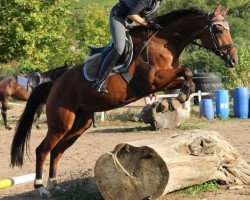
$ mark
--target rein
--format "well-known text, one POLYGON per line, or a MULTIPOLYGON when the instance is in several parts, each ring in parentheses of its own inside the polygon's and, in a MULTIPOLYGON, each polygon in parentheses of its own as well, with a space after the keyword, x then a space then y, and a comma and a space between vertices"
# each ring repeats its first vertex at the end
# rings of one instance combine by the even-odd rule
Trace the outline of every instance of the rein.
POLYGON ((149 43, 150 43, 152 39, 159 31, 158 29, 155 33, 150 36, 149 37, 147 41, 143 42, 143 45, 139 53, 139 59, 142 63, 147 64, 149 64, 149 57, 148 48, 147 47, 149 43), (141 57, 141 55, 144 49, 146 49, 146 51, 147 61, 144 61, 141 57))

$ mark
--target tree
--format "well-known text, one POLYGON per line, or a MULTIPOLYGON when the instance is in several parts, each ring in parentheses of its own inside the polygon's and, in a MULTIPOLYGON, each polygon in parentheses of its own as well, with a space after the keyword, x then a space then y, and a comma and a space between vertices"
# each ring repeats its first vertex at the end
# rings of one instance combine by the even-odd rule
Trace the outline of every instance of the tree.
POLYGON ((106 44, 110 41, 111 37, 111 34, 109 30, 109 15, 110 9, 106 7, 103 8, 103 7, 96 4, 92 4, 94 5, 91 5, 86 8, 78 9, 76 13, 76 17, 77 25, 76 23, 77 28, 75 30, 77 36, 76 37, 80 44, 81 49, 84 55, 85 53, 85 56, 88 52, 88 46, 91 45, 102 46, 106 44))
POLYGON ((68 1, 62 0, 1 0, 1 14, 0 19, 1 23, 0 30, 1 34, 0 45, 1 56, 0 59, 0 63, 7 63, 15 60, 21 65, 33 68, 45 68, 53 63, 54 65, 58 65, 61 61, 62 58, 67 59, 71 53, 69 47, 72 43, 73 39, 69 37, 69 24, 71 24, 71 14, 68 1))

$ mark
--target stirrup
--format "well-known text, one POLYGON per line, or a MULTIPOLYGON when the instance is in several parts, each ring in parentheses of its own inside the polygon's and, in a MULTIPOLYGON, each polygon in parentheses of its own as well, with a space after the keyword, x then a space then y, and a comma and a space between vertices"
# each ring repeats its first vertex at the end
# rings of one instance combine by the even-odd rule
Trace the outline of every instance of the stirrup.
POLYGON ((107 80, 105 80, 101 82, 96 84, 95 89, 98 91, 96 92, 103 93, 108 93, 108 90, 106 88, 107 80))

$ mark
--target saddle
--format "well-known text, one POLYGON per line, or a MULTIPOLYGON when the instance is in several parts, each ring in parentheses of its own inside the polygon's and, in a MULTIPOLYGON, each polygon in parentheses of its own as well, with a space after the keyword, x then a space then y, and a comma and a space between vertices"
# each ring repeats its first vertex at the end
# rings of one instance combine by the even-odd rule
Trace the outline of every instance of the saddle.
MULTIPOLYGON (((113 47, 113 42, 111 42, 107 44, 107 45, 103 47, 89 46, 90 51, 88 56, 87 57, 84 61, 83 73, 85 78, 89 81, 94 81, 98 78, 99 71, 104 60, 113 47)), ((119 73, 123 73, 128 71, 128 67, 129 67, 132 60, 133 54, 133 45, 131 37, 127 31, 126 34, 126 39, 125 48, 123 53, 121 57, 118 61, 116 65, 113 69, 109 76, 119 73)))
POLYGON ((31 87, 33 89, 37 86, 43 82, 42 78, 39 72, 35 71, 37 72, 34 72, 30 74, 26 77, 21 76, 17 75, 16 77, 17 83, 18 85, 23 86, 31 87))

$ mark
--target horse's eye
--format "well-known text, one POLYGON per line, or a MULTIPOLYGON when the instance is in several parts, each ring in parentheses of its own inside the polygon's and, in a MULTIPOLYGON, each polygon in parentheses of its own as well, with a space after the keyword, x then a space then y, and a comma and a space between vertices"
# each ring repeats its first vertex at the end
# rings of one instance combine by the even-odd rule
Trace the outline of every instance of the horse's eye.
POLYGON ((217 34, 222 34, 222 30, 216 29, 214 29, 214 33, 217 34))

